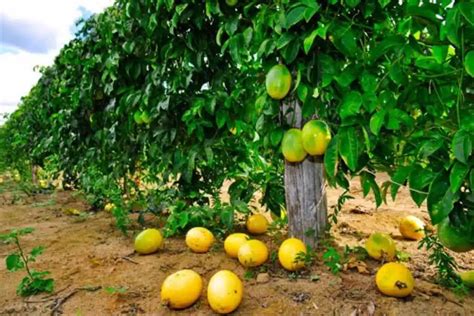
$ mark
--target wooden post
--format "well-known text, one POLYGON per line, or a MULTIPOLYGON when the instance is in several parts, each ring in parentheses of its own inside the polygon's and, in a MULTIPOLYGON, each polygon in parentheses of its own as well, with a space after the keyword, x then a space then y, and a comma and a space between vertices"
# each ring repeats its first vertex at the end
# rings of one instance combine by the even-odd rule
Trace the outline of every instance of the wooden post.
MULTIPOLYGON (((289 235, 301 239, 305 244, 314 248, 320 238, 325 232, 327 224, 327 199, 326 195, 324 169, 322 157, 316 157, 308 155, 304 161, 300 163, 291 163, 285 160, 285 176, 284 174, 286 206, 289 224, 289 235)), ((282 110, 289 124, 294 127, 301 128, 304 124, 301 111, 301 107, 297 100, 290 100, 283 104, 282 110)))

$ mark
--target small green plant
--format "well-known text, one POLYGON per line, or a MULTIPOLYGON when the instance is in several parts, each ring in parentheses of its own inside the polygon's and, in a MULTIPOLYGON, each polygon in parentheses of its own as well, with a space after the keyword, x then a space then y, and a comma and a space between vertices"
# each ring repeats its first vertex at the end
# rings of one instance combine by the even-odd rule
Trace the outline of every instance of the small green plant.
POLYGON ((256 271, 251 269, 247 269, 244 273, 244 279, 246 280, 250 280, 255 278, 256 276, 256 271))
POLYGON ((344 249, 344 260, 346 261, 348 260, 350 255, 354 255, 355 256, 357 260, 364 260, 368 258, 368 254, 366 249, 363 247, 359 246, 351 247, 346 245, 344 249))
POLYGON ((329 247, 325 252, 323 255, 323 260, 324 264, 328 267, 333 274, 336 275, 342 270, 343 266, 342 262, 342 258, 338 251, 334 248, 333 247, 329 247))
POLYGON ((331 216, 330 217, 329 224, 327 228, 328 232, 332 225, 336 225, 338 221, 337 220, 338 215, 346 202, 347 201, 354 198, 353 196, 349 195, 349 191, 347 190, 341 194, 338 198, 337 203, 338 204, 334 206, 334 210, 331 216))
POLYGON ((409 253, 402 251, 397 250, 396 253, 396 259, 401 262, 407 262, 411 259, 411 255, 409 253))
POLYGON ((6 259, 6 266, 8 271, 13 272, 24 269, 27 274, 20 283, 17 288, 17 294, 21 296, 29 296, 44 292, 51 293, 54 289, 54 280, 45 277, 51 273, 47 271, 36 271, 30 268, 29 264, 36 261, 37 256, 43 253, 45 247, 39 246, 32 249, 29 254, 26 254, 20 243, 19 237, 33 232, 34 228, 22 228, 24 229, 13 230, 9 233, 0 235, 0 240, 1 240, 7 243, 14 243, 18 247, 16 251, 8 255, 6 259))
POLYGON ((440 242, 437 236, 429 229, 425 228, 425 237, 419 242, 418 249, 424 248, 429 252, 428 261, 431 264, 436 266, 437 272, 437 280, 440 285, 451 289, 456 293, 460 295, 466 295, 470 290, 465 286, 456 271, 457 269, 457 265, 453 257, 448 253, 446 251, 444 247, 440 242))
POLYGON ((295 263, 303 262, 305 266, 305 267, 309 267, 313 264, 316 257, 316 252, 309 246, 307 246, 307 250, 306 253, 302 252, 299 252, 296 256, 294 262, 295 263))

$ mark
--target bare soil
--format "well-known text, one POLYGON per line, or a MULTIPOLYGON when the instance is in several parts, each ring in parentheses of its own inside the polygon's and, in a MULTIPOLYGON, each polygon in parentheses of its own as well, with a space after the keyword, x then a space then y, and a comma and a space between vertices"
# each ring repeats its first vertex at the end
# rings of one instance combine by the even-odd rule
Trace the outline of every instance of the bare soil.
MULTIPOLYGON (((428 264, 427 252, 417 249, 417 242, 403 240, 398 231, 398 219, 409 214, 418 216, 428 222, 428 215, 425 207, 419 208, 412 202, 407 191, 402 189, 396 201, 376 209, 372 196, 362 198, 359 182, 354 180, 351 192, 356 198, 347 202, 331 232, 340 251, 347 245, 352 246, 363 245, 365 238, 373 231, 383 231, 392 235, 399 249, 409 254, 412 258, 407 263, 416 278, 416 286, 412 295, 403 299, 387 297, 377 291, 373 278, 381 263, 371 260, 366 260, 336 275, 331 274, 321 260, 323 249, 318 249, 319 257, 311 268, 298 276, 283 271, 276 262, 270 262, 261 270, 246 272, 237 261, 226 257, 221 242, 208 254, 196 254, 189 251, 182 237, 166 239, 164 249, 153 255, 140 256, 133 253, 133 234, 127 238, 115 228, 112 216, 106 212, 92 213, 78 217, 67 210, 73 208, 85 212, 89 207, 73 192, 57 192, 53 194, 41 194, 30 197, 20 196, 11 185, 0 186, 0 233, 19 227, 35 227, 34 233, 21 238, 26 250, 39 245, 45 246, 46 250, 33 265, 33 269, 50 271, 56 282, 55 293, 23 298, 16 295, 16 286, 24 276, 23 272, 8 273, 3 262, 6 256, 15 248, 11 245, 0 244, 0 315, 35 315, 52 314, 79 315, 137 314, 160 315, 212 315, 204 290, 200 300, 190 308, 182 311, 171 311, 160 304, 160 286, 166 276, 179 269, 193 269, 202 275, 206 285, 212 275, 220 269, 230 269, 244 280, 245 291, 243 301, 234 315, 474 315, 474 294, 461 298, 433 283, 436 269, 428 264), (105 288, 126 289, 121 292, 112 293, 105 288), (267 274, 257 275, 265 270, 267 274)), ((453 254, 462 270, 474 269, 474 257, 471 253, 453 254)), ((284 236, 265 236, 256 238, 264 240, 272 251, 276 251, 279 243, 284 236)), ((328 195, 330 207, 335 204, 340 191, 329 189, 328 195)))

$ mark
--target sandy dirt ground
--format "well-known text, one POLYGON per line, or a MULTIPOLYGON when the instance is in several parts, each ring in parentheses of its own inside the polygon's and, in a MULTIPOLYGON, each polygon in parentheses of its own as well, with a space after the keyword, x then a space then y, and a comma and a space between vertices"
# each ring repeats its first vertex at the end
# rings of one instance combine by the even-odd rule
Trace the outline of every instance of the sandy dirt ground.
MULTIPOLYGON (((36 228, 33 233, 21 238, 26 250, 41 244, 47 248, 32 267, 39 270, 50 270, 56 283, 55 291, 52 295, 42 294, 23 299, 15 294, 16 286, 24 276, 23 272, 7 273, 4 262, 5 257, 14 249, 12 245, 0 244, 0 315, 47 315, 55 314, 76 315, 133 315, 137 314, 160 315, 213 315, 207 302, 205 290, 199 301, 190 308, 182 311, 171 311, 160 304, 160 286, 166 276, 180 269, 192 269, 201 274, 206 284, 214 273, 222 269, 233 270, 245 283, 244 297, 240 306, 233 314, 240 315, 474 315, 474 297, 473 293, 463 298, 434 284, 435 268, 429 265, 426 252, 417 249, 417 242, 403 240, 398 231, 398 221, 400 217, 411 214, 428 221, 428 215, 425 207, 419 208, 412 202, 407 191, 402 189, 396 203, 391 202, 376 209, 372 196, 362 198, 359 182, 355 179, 351 184, 351 193, 357 198, 347 202, 339 217, 338 225, 331 227, 335 245, 342 251, 343 247, 362 245, 370 232, 381 231, 391 234, 397 244, 398 249, 410 254, 411 258, 407 263, 416 278, 415 290, 411 296, 401 299, 384 296, 376 289, 374 278, 380 263, 369 259, 364 261, 362 270, 349 269, 336 275, 331 274, 322 262, 323 249, 318 249, 318 257, 311 268, 298 277, 283 271, 277 262, 271 261, 258 271, 248 272, 236 261, 225 255, 221 240, 208 254, 195 254, 188 250, 182 237, 172 238, 165 241, 164 249, 153 255, 140 256, 133 253, 133 238, 124 236, 115 228, 112 216, 104 212, 93 213, 82 217, 67 213, 67 209, 74 208, 85 212, 89 207, 74 192, 58 192, 51 195, 41 194, 28 198, 22 196, 13 204, 15 194, 7 184, 0 188, 0 234, 13 228, 30 227, 36 228), (125 289, 120 293, 112 293, 105 288, 125 289)), ((474 253, 453 254, 461 269, 474 269, 474 253)), ((266 242, 271 252, 277 251, 282 236, 256 237, 266 242)), ((340 191, 328 189, 329 206, 335 204, 340 191)))

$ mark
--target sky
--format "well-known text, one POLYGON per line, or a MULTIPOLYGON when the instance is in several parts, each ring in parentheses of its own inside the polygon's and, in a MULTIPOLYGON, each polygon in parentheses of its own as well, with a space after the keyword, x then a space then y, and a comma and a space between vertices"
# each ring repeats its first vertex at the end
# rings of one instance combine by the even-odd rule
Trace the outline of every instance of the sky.
POLYGON ((87 17, 94 13, 100 13, 107 7, 113 4, 113 0, 0 0, 0 125, 4 119, 2 113, 10 113, 15 110, 22 96, 26 95, 41 75, 33 70, 36 65, 46 66, 52 64, 60 49, 74 37, 75 27, 75 22, 82 17, 87 17))

